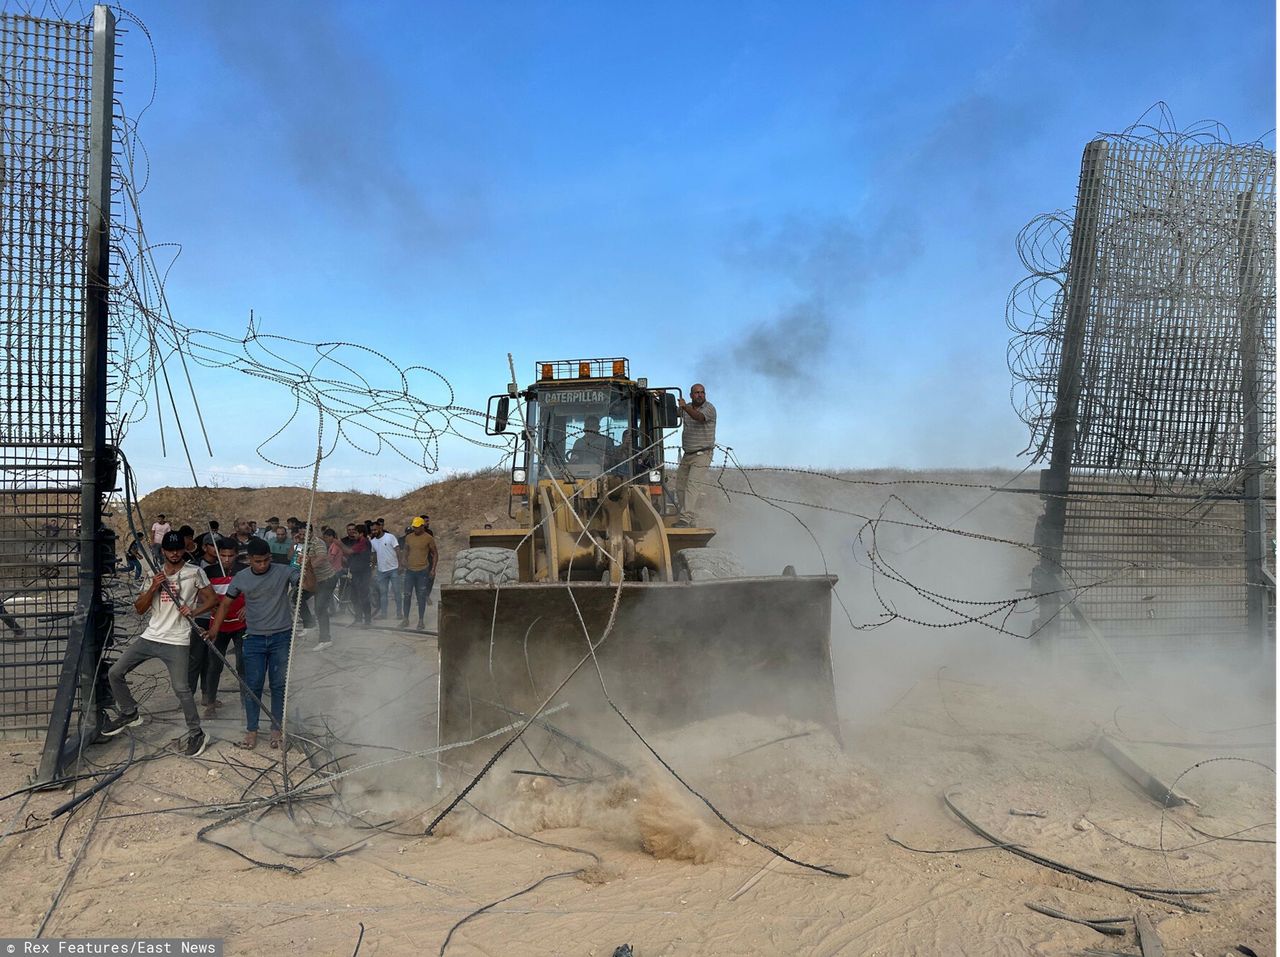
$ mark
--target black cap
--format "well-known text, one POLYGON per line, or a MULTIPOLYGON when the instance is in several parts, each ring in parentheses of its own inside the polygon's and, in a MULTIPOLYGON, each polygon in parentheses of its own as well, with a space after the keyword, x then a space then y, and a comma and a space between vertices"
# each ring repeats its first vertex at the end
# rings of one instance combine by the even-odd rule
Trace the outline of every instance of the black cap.
POLYGON ((161 544, 162 550, 185 550, 185 540, 183 535, 178 532, 171 531, 164 534, 161 544))

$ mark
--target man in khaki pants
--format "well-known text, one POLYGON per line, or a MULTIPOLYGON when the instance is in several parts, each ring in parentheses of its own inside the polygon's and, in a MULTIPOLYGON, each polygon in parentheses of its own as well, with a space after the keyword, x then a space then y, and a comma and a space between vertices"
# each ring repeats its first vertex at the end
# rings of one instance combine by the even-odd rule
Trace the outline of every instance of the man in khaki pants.
POLYGON ((695 383, 690 389, 690 403, 680 398, 679 402, 682 424, 682 455, 676 476, 676 493, 680 514, 674 525, 678 527, 696 526, 696 509, 701 496, 715 446, 716 409, 706 398, 705 386, 695 383))

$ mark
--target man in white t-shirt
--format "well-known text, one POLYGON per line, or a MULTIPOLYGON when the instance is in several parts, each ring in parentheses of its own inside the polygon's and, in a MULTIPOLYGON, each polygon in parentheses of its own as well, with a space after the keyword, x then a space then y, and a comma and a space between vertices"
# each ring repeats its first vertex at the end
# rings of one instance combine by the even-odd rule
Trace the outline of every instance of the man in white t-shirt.
POLYGON ((115 718, 107 717, 100 731, 105 736, 117 735, 129 727, 140 725, 143 720, 125 679, 131 671, 146 660, 158 658, 166 662, 173 690, 182 708, 189 732, 184 747, 186 756, 195 757, 203 753, 207 744, 187 676, 191 620, 207 612, 217 604, 218 597, 203 570, 187 562, 185 542, 181 534, 169 531, 159 544, 165 561, 152 582, 135 601, 135 611, 140 615, 151 613, 145 629, 109 670, 108 677, 119 715, 115 718))
POLYGON ((159 514, 155 523, 151 526, 152 544, 152 553, 157 566, 163 563, 162 546, 163 537, 172 530, 171 524, 167 521, 165 514, 159 514))
POLYGON ((398 612, 400 607, 399 568, 399 542, 395 535, 386 531, 384 519, 379 519, 375 522, 370 541, 376 560, 375 586, 377 593, 375 608, 380 610, 376 617, 387 618, 389 606, 398 612))

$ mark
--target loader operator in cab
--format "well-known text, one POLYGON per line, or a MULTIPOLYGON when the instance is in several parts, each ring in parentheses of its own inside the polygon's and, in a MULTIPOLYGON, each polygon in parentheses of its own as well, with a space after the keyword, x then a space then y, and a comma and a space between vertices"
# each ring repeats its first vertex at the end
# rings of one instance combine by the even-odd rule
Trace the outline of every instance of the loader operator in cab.
POLYGON ((612 442, 608 436, 600 432, 601 416, 592 414, 585 417, 583 433, 575 442, 570 454, 570 462, 574 464, 591 464, 603 466, 607 453, 612 449, 612 442))
POLYGON ((690 387, 690 401, 678 400, 682 426, 682 454, 676 477, 676 494, 680 514, 674 525, 678 527, 691 527, 697 524, 697 508, 702 495, 715 446, 716 408, 707 401, 705 387, 698 382, 690 387))

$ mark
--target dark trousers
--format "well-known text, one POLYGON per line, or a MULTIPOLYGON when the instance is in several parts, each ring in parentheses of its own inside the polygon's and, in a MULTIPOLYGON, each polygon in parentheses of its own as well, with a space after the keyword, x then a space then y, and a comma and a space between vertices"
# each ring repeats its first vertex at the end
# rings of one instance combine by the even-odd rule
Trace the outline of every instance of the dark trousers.
POLYGON ((139 580, 142 576, 142 566, 140 560, 135 557, 128 557, 124 569, 125 573, 132 571, 134 580, 139 580))
MULTIPOLYGON (((299 614, 298 624, 303 628, 311 628, 315 626, 315 621, 310 608, 310 601, 313 593, 309 591, 303 591, 299 614)), ((290 603, 291 612, 296 598, 296 592, 291 592, 290 603)))
MULTIPOLYGON (((198 689, 202 689, 201 703, 207 705, 216 699, 224 664, 224 659, 233 637, 233 633, 219 633, 213 644, 216 653, 209 648, 209 643, 202 638, 192 637, 189 650, 188 683, 193 695, 198 689)), ((236 669, 240 671, 240 664, 237 659, 236 669)), ((242 629, 235 637, 244 634, 242 629)))
POLYGON ((351 598, 355 623, 371 624, 371 575, 368 570, 363 573, 353 572, 351 576, 351 598))
POLYGON ((319 642, 327 642, 331 640, 330 621, 333 594, 339 578, 335 575, 321 581, 317 581, 315 592, 315 613, 319 627, 319 642))
POLYGON ((402 618, 407 621, 412 610, 413 600, 416 594, 418 607, 418 618, 421 623, 425 618, 427 601, 433 586, 433 578, 429 569, 423 569, 417 571, 406 569, 404 573, 402 618))
POLYGON ((256 732, 259 726, 260 714, 259 702, 269 677, 271 689, 271 727, 282 729, 287 666, 291 639, 291 631, 283 631, 268 635, 258 635, 246 634, 242 644, 243 676, 246 684, 254 697, 245 692, 242 697, 246 718, 246 731, 256 732))

